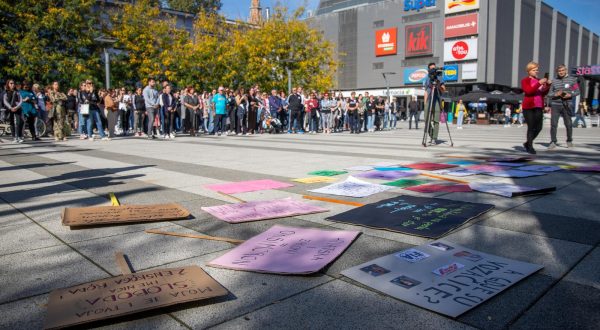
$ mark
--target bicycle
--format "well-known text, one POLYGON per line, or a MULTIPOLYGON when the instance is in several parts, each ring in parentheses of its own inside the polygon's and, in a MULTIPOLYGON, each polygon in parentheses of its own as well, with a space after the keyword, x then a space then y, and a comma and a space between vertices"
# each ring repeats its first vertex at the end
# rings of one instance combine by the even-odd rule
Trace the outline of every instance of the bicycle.
MULTIPOLYGON (((11 126, 9 120, 9 116, 5 113, 0 116, 0 136, 8 135, 12 134, 11 126)), ((35 123, 35 127, 36 133, 38 137, 43 136, 47 133, 47 127, 45 122, 38 117, 36 117, 35 123)), ((31 138, 31 135, 28 128, 28 124, 26 121, 23 128, 24 137, 31 138)))

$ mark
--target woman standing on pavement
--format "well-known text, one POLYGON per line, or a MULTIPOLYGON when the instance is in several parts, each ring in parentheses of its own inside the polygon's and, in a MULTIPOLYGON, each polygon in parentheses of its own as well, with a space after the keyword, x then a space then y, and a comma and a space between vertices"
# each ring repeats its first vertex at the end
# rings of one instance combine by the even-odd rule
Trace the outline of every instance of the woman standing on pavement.
POLYGON ((523 145, 526 151, 531 154, 537 154, 533 146, 533 142, 542 129, 543 121, 543 116, 544 98, 548 92, 551 84, 551 81, 546 77, 540 79, 538 78, 539 66, 536 62, 529 62, 526 67, 526 69, 528 76, 521 80, 521 86, 525 94, 522 107, 525 120, 527 124, 527 132, 526 141, 523 145))
POLYGON ((5 91, 3 95, 3 104, 6 109, 8 109, 8 118, 10 125, 11 130, 15 143, 19 143, 23 142, 22 133, 22 128, 23 126, 21 114, 21 106, 22 100, 20 94, 17 90, 14 80, 11 79, 6 82, 5 91))
POLYGON ((21 107, 21 113, 23 117, 21 121, 20 134, 23 134, 23 129, 24 121, 26 121, 31 135, 32 141, 41 140, 36 136, 35 127, 35 121, 37 117, 38 113, 37 104, 37 98, 33 92, 31 92, 31 85, 27 82, 23 82, 22 89, 23 90, 19 91, 22 100, 21 107))
POLYGON ((66 109, 65 104, 67 100, 67 96, 59 90, 59 84, 56 80, 52 85, 52 88, 48 96, 51 103, 51 107, 50 112, 53 115, 48 117, 53 123, 54 135, 55 141, 66 141, 70 131, 65 125, 66 119, 66 109))
POLYGON ((460 100, 459 101, 457 107, 457 129, 463 129, 462 124, 463 124, 464 116, 466 109, 463 103, 462 99, 460 100))
POLYGON ((94 88, 94 84, 91 80, 87 80, 86 83, 85 90, 81 93, 81 97, 80 112, 85 115, 87 112, 88 113, 86 127, 87 125, 87 135, 89 140, 92 141, 94 140, 93 135, 93 126, 95 122, 97 130, 102 140, 110 140, 105 135, 104 129, 102 123, 100 112, 100 98, 97 92, 94 88))

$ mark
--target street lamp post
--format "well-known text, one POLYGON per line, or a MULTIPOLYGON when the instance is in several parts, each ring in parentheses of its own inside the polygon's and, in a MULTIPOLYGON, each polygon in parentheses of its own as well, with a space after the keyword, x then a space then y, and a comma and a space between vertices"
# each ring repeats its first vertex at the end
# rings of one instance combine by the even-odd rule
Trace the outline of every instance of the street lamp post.
POLYGON ((106 89, 110 89, 110 59, 108 49, 108 47, 115 43, 117 41, 116 39, 104 36, 100 36, 102 37, 95 38, 94 41, 98 42, 102 44, 103 44, 103 51, 105 63, 105 85, 106 89))
POLYGON ((387 78, 388 75, 394 75, 397 73, 395 72, 382 72, 383 77, 386 83, 387 94, 388 102, 391 103, 391 97, 390 93, 389 82, 387 78))

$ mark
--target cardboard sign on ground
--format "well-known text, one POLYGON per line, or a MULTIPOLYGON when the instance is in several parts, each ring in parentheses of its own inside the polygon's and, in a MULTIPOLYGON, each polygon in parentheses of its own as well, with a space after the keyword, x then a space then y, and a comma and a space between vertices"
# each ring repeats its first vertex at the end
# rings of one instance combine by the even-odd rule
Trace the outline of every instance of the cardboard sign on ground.
POLYGON ((337 180, 335 178, 323 176, 318 176, 314 177, 310 177, 293 179, 292 181, 293 181, 306 184, 319 183, 329 183, 334 182, 337 180))
POLYGON ((379 229, 383 229, 407 234, 433 238, 437 238, 468 221, 492 209, 494 205, 448 200, 444 199, 408 196, 401 195, 357 208, 326 218, 333 221, 354 224, 379 229))
POLYGON ((337 183, 317 189, 308 191, 319 193, 342 196, 354 197, 359 198, 365 197, 391 189, 393 187, 375 184, 360 180, 351 176, 349 176, 345 181, 337 183))
POLYGON ((469 249, 447 241, 436 241, 382 257, 342 271, 343 275, 383 293, 418 306, 452 317, 457 317, 541 269, 544 266, 509 259, 469 249))
POLYGON ((359 231, 333 231, 311 228, 300 228, 275 225, 268 230, 248 240, 222 256, 208 263, 209 266, 239 270, 283 274, 310 274, 318 271, 336 259, 352 242, 358 235, 359 231))
POLYGON ((153 270, 109 278, 54 291, 49 295, 48 309, 45 325, 45 329, 53 329, 121 316, 147 310, 193 301, 227 295, 228 291, 199 267, 195 266, 153 270))
POLYGON ((457 167, 458 166, 453 164, 433 163, 413 163, 415 164, 404 165, 404 167, 406 167, 419 170, 424 170, 431 171, 449 168, 457 167))
POLYGON ((505 197, 527 196, 530 195, 544 194, 552 192, 556 190, 556 187, 551 187, 539 188, 524 186, 516 185, 508 183, 494 182, 474 182, 468 184, 473 190, 497 195, 505 197))
POLYGON ((330 177, 331 176, 335 176, 347 173, 347 171, 326 170, 319 170, 317 171, 310 172, 307 174, 311 175, 324 176, 330 177))
POLYGON ((430 182, 429 180, 409 179, 399 179, 401 180, 391 181, 393 182, 384 183, 384 185, 403 188, 405 187, 416 186, 428 183, 430 182))
POLYGON ((211 190, 221 192, 227 194, 231 194, 248 192, 292 187, 294 185, 288 183, 271 180, 265 179, 267 180, 259 180, 236 182, 220 184, 216 184, 206 185, 205 187, 211 190))
POLYGON ((413 186, 405 187, 404 189, 417 192, 424 193, 452 192, 471 192, 472 190, 468 184, 439 184, 431 183, 433 184, 428 184, 413 186))
POLYGON ((271 219, 323 212, 327 212, 329 210, 289 198, 284 199, 265 201, 257 201, 235 204, 230 204, 208 207, 202 207, 201 209, 211 214, 221 220, 231 223, 238 223, 251 221, 271 219))
POLYGON ((175 203, 169 204, 139 205, 104 206, 76 208, 65 208, 62 217, 62 224, 65 226, 88 226, 108 224, 135 222, 146 222, 170 220, 187 219, 191 213, 180 205, 175 203))
POLYGON ((354 175, 357 177, 370 179, 391 180, 395 180, 401 178, 415 176, 420 173, 413 171, 382 171, 376 170, 374 171, 364 172, 354 175))

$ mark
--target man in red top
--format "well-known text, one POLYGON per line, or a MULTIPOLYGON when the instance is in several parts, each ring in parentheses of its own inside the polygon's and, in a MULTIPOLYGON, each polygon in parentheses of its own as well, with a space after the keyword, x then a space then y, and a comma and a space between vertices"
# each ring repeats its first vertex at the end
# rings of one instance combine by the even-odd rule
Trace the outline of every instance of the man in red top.
POLYGON ((317 133, 318 127, 318 118, 319 120, 318 113, 319 101, 315 93, 311 91, 310 97, 311 98, 306 101, 306 115, 311 117, 309 117, 310 134, 314 134, 317 133))

